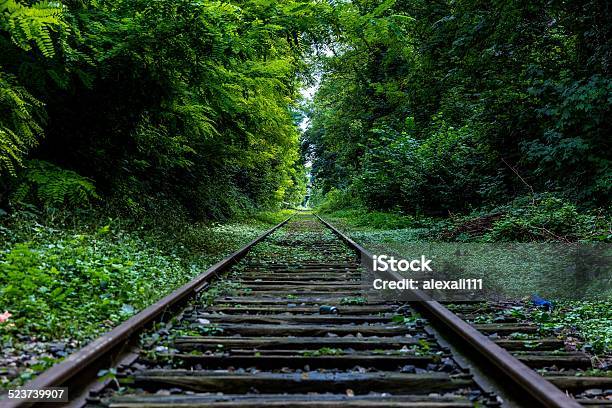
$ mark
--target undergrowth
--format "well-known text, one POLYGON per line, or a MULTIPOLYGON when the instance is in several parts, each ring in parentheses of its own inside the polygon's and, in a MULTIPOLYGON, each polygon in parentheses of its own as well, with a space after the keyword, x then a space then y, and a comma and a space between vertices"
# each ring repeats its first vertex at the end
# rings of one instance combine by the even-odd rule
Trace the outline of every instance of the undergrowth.
MULTIPOLYGON (((188 224, 178 225, 171 230, 152 230, 124 229, 120 223, 109 220, 102 224, 81 223, 69 225, 22 211, 12 215, 4 215, 0 220, 0 313, 10 317, 4 321, 0 320, 0 341, 4 349, 21 349, 20 343, 70 342, 78 346, 99 335, 158 300, 203 271, 209 266, 270 228, 275 222, 288 216, 287 212, 258 214, 250 219, 220 225, 188 224)), ((0 382, 7 386, 16 384, 50 365, 55 359, 47 356, 48 364, 23 366, 19 378, 11 379, 0 375, 0 382)))
POLYGON ((606 209, 582 211, 574 204, 554 194, 546 193, 540 195, 517 198, 508 204, 487 209, 480 209, 467 214, 451 214, 447 217, 437 218, 367 210, 359 206, 351 208, 339 208, 344 201, 333 194, 329 200, 320 205, 318 210, 323 216, 334 219, 350 229, 374 231, 403 230, 397 232, 406 234, 413 240, 473 242, 612 242, 612 218, 606 209))
POLYGON ((592 351, 596 353, 610 353, 612 350, 612 298, 611 300, 591 301, 576 301, 556 302, 553 310, 549 312, 539 309, 534 310, 530 312, 530 319, 538 323, 541 329, 545 331, 565 332, 565 337, 578 333, 584 343, 583 348, 588 351, 592 351))

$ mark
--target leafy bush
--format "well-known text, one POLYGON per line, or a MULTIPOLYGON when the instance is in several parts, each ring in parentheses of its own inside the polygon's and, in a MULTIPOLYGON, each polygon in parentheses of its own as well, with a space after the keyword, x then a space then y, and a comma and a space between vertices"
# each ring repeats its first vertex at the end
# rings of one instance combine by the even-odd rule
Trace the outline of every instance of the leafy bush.
POLYGON ((334 188, 327 193, 324 197, 321 204, 318 206, 317 210, 323 213, 326 213, 338 210, 359 207, 358 202, 350 191, 342 190, 334 188))
MULTIPOLYGON (((43 103, 35 97, 21 84, 16 76, 3 71, 4 67, 0 66, 0 125, 0 176, 7 173, 15 176, 16 166, 20 166, 30 149, 35 146, 42 135, 43 103)), ((0 31, 7 34, 10 39, 8 42, 24 51, 39 50, 45 58, 52 58, 56 53, 55 45, 52 37, 52 32, 67 32, 67 27, 62 17, 64 7, 60 2, 40 1, 30 6, 22 4, 14 0, 5 0, 0 3, 0 31)), ((4 58, 6 48, 0 44, 1 53, 4 58)), ((29 64, 33 57, 28 57, 29 64)), ((6 51, 7 57, 10 52, 6 51)))
POLYGON ((432 134, 424 141, 413 147, 415 151, 392 170, 401 177, 402 207, 420 213, 431 213, 445 214, 466 210, 471 203, 492 199, 497 200, 503 197, 503 187, 495 184, 493 178, 485 176, 491 173, 491 164, 496 156, 479 142, 480 129, 472 125, 466 125, 457 129, 437 117, 431 129, 432 134))
POLYGON ((3 115, 0 115, 0 177, 4 174, 16 175, 16 166, 22 165, 23 159, 29 150, 38 143, 38 138, 42 136, 42 130, 40 120, 40 111, 43 104, 32 96, 27 90, 16 83, 15 78, 0 71, 0 111, 3 115))
POLYGON ((55 50, 52 38, 52 32, 58 30, 58 28, 65 29, 67 26, 62 19, 62 15, 64 7, 61 3, 49 1, 40 1, 30 6, 28 6, 14 0, 5 0, 0 5, 0 29, 8 31, 14 43, 24 50, 31 50, 34 43, 41 53, 47 57, 51 57, 55 55, 55 50))
MULTIPOLYGON (((386 127, 371 130, 377 136, 370 141, 370 145, 360 162, 361 168, 353 177, 353 184, 344 191, 350 191, 355 200, 372 210, 378 209, 393 212, 410 212, 420 214, 444 214, 465 210, 471 203, 483 200, 501 200, 504 196, 504 190, 498 178, 487 176, 496 156, 484 146, 478 143, 480 129, 474 126, 464 126, 457 129, 438 117, 430 128, 431 134, 425 141, 416 139, 413 130, 408 127, 402 133, 386 127)), ((336 190, 332 188, 326 197, 322 209, 329 210, 357 207, 353 202, 342 201, 336 190)))
POLYGON ((577 199, 593 204, 594 199, 602 205, 611 196, 612 174, 609 159, 601 155, 606 147, 610 129, 608 120, 612 90, 612 80, 606 75, 596 74, 580 79, 571 78, 568 73, 564 73, 558 81, 537 79, 528 90, 533 95, 540 97, 545 96, 548 100, 546 104, 537 110, 538 120, 547 125, 540 137, 522 142, 521 147, 526 155, 527 161, 535 164, 539 176, 545 175, 577 199))
POLYGON ((94 200, 99 198, 92 181, 70 170, 63 169, 49 162, 36 160, 28 161, 27 167, 21 176, 19 185, 13 194, 12 200, 17 203, 26 203, 37 204, 47 208, 72 207, 80 207, 88 205, 94 200))
POLYGON ((608 353, 612 348, 612 305, 610 301, 603 300, 601 301, 570 301, 556 303, 551 313, 539 309, 533 310, 530 314, 530 318, 537 322, 542 330, 546 331, 555 330, 562 330, 571 336, 576 331, 584 342, 591 347, 597 353, 608 353))
POLYGON ((578 208, 573 204, 559 197, 549 194, 537 196, 532 201, 527 197, 516 199, 509 207, 506 214, 493 223, 490 233, 486 235, 485 240, 496 241, 512 241, 550 240, 573 241, 581 239, 600 240, 607 240, 611 238, 609 230, 605 231, 605 218, 579 212, 578 208))
POLYGON ((283 221, 289 217, 295 211, 289 210, 278 211, 274 212, 270 211, 256 212, 252 217, 253 219, 266 224, 277 224, 283 221))

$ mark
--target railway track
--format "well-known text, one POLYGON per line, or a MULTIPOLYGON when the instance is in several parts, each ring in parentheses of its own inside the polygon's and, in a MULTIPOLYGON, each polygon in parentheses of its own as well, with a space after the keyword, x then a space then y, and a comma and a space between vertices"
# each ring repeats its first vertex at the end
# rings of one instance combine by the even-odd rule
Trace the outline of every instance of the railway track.
MULTIPOLYGON (((479 325, 477 315, 498 313, 482 304, 452 305, 456 315, 435 301, 408 304, 365 298, 361 280, 361 258, 370 254, 331 226, 311 215, 299 214, 217 264, 184 287, 171 294, 33 380, 25 387, 68 386, 72 406, 129 408, 184 406, 217 407, 458 407, 488 406, 553 407, 606 406, 606 399, 583 396, 585 389, 612 388, 606 377, 575 377, 576 370, 587 369, 587 356, 561 353, 558 339, 517 338, 513 333, 534 334, 532 326, 509 318, 479 325), (532 369, 544 367, 557 367, 547 382, 532 369), (101 380, 98 370, 112 368, 101 380), (222 274, 224 278, 213 281, 212 277, 222 274)), ((6 406, 26 405, 5 401, 6 406)))

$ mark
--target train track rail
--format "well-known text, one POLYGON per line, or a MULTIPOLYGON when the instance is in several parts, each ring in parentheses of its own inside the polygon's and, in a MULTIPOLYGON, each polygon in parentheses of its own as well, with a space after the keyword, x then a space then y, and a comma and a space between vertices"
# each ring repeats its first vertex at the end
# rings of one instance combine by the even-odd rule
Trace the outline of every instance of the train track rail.
MULTIPOLYGON (((473 323, 477 313, 496 313, 478 304, 453 305, 454 313, 436 301, 405 303, 365 298, 361 278, 361 260, 372 255, 325 221, 307 214, 301 214, 283 222, 187 284, 34 379, 25 388, 68 386, 72 406, 127 408, 162 407, 460 407, 486 406, 555 407, 606 406, 606 399, 573 398, 588 389, 611 387, 608 377, 573 377, 573 369, 585 369, 588 360, 577 354, 563 354, 557 351, 563 346, 554 338, 527 340, 510 336, 515 333, 533 334, 533 327, 506 320, 489 326, 473 323), (546 380, 534 368, 556 366, 560 371, 546 380), (98 378, 103 368, 108 375, 98 378), (492 341, 490 332, 499 336, 492 341)), ((0 404, 10 408, 29 404, 3 400, 0 404)))

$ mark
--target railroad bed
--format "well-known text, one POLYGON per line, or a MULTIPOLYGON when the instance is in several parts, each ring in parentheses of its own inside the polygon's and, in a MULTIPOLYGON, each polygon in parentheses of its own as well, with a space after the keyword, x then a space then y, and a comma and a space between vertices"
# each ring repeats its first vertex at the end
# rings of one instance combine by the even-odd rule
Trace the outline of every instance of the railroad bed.
MULTIPOLYGON (((517 384, 508 392, 503 381, 487 381, 487 370, 478 369, 465 354, 456 355, 457 346, 435 327, 442 325, 428 310, 416 310, 419 306, 365 298, 361 285, 360 254, 314 216, 299 213, 285 225, 255 245, 219 279, 209 285, 207 279, 192 285, 198 294, 176 311, 174 317, 141 334, 135 342, 133 336, 113 352, 117 366, 105 380, 83 385, 85 398, 75 403, 95 407, 327 407, 462 407, 507 405, 509 393, 516 392, 517 384)), ((489 304, 458 304, 450 307, 476 329, 516 355, 520 361, 533 368, 549 368, 552 383, 580 397, 580 402, 590 406, 606 406, 605 391, 597 395, 584 394, 585 389, 612 388, 611 378, 575 377, 576 371, 590 368, 589 356, 578 353, 563 353, 563 343, 554 338, 537 338, 534 326, 520 322, 489 304), (495 323, 477 324, 482 313, 495 315, 495 323)), ((540 406, 572 407, 580 406, 544 381, 540 392, 548 393, 551 401, 540 406)), ((514 406, 539 406, 533 402, 515 403, 514 406)), ((519 392, 527 392, 532 384, 522 384, 519 392)), ((59 369, 48 378, 62 377, 59 369)), ((39 384, 50 385, 42 375, 39 384)))
POLYGON ((489 337, 493 342, 507 350, 516 358, 529 367, 539 372, 545 379, 579 400, 583 405, 612 407, 612 371, 598 369, 593 363, 594 357, 584 352, 566 346, 564 339, 556 336, 553 331, 543 331, 529 320, 515 302, 505 302, 487 303, 478 303, 445 305, 458 316, 489 337))

